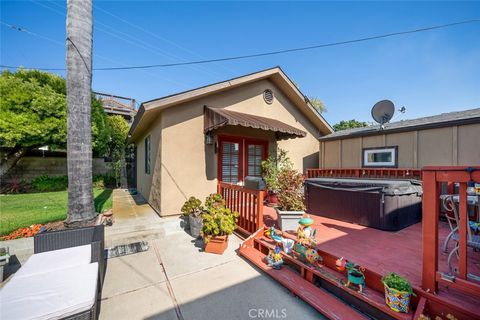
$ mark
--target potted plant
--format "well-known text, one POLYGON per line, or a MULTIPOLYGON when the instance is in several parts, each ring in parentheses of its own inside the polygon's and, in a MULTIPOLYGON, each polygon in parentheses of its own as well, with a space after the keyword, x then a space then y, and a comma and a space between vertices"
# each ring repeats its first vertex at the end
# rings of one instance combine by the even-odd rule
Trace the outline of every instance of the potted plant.
POLYGON ((238 217, 239 216, 238 212, 233 212, 225 206, 225 202, 220 194, 210 194, 205 201, 205 212, 202 214, 203 222, 202 234, 205 245, 205 252, 218 254, 222 254, 228 246, 228 236, 233 233, 237 225, 238 217))
POLYGON ((188 223, 191 235, 196 238, 200 236, 201 229, 203 224, 202 215, 203 209, 202 204, 200 200, 192 196, 185 202, 181 209, 182 213, 183 213, 184 217, 188 218, 188 223))
POLYGON ((410 299, 412 295, 415 295, 413 291, 412 287, 408 280, 401 276, 397 274, 392 272, 383 277, 382 281, 384 285, 385 293, 385 300, 387 305, 394 311, 399 312, 408 313, 409 309, 410 299))
POLYGON ((278 203, 278 194, 279 186, 278 175, 280 171, 284 168, 291 168, 292 164, 285 150, 279 148, 276 156, 271 156, 266 160, 262 161, 262 177, 267 187, 267 201, 269 205, 276 206, 278 203))
POLYGON ((278 175, 278 207, 275 208, 277 212, 278 218, 279 226, 282 231, 291 230, 296 230, 298 221, 304 216, 305 210, 303 188, 304 178, 302 174, 295 170, 289 167, 281 169, 278 175))

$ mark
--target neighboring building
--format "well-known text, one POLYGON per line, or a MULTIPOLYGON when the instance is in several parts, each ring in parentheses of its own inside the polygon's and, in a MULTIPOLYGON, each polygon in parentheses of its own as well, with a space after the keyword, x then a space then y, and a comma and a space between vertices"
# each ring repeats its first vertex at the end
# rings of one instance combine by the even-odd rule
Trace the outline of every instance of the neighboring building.
POLYGON ((218 180, 234 183, 242 183, 246 175, 261 176, 260 163, 270 154, 275 154, 278 147, 287 150, 295 168, 303 172, 308 168, 318 168, 318 139, 322 136, 333 132, 332 128, 312 106, 305 97, 279 67, 277 67, 143 103, 140 108, 130 131, 130 142, 136 144, 137 154, 137 189, 162 216, 179 214, 182 205, 186 198, 195 196, 201 199, 216 190, 218 180))
POLYGON ((320 138, 320 168, 348 168, 371 167, 391 167, 420 169, 425 166, 480 165, 480 108, 464 111, 447 113, 434 116, 388 123, 382 131, 379 125, 339 131, 320 138))
POLYGON ((97 98, 102 101, 103 108, 108 115, 119 115, 123 117, 127 120, 129 124, 132 124, 137 111, 135 107, 136 102, 135 99, 108 94, 96 92, 94 92, 97 98))

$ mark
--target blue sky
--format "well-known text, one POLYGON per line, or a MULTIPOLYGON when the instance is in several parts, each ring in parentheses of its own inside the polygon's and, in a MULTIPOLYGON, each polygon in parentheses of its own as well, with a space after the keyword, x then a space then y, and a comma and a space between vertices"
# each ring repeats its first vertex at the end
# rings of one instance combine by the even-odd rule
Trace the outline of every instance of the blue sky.
MULTIPOLYGON (((93 88, 99 91, 132 97, 140 102, 279 65, 300 87, 305 94, 316 96, 323 100, 329 111, 323 115, 332 124, 344 119, 370 120, 370 107, 380 99, 391 99, 398 107, 405 106, 408 112, 395 118, 397 120, 480 107, 480 23, 445 29, 316 50, 243 60, 194 66, 124 71, 96 71, 93 76, 93 88)), ((424 27, 480 17, 480 2, 214 2, 94 1, 94 67, 103 67, 177 62, 255 53, 345 40, 424 27)), ((1 26, 1 64, 34 67, 65 67, 65 1, 30 1, 1 1, 1 20, 46 37, 50 40, 1 26)))

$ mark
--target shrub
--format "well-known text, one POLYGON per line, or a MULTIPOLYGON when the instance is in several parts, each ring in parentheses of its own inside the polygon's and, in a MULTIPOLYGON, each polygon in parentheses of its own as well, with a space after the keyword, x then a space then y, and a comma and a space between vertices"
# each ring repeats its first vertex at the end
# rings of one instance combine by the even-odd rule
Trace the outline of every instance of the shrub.
POLYGON ((97 175, 93 176, 93 187, 96 188, 100 189, 107 188, 115 188, 116 186, 116 179, 114 175, 110 173, 106 173, 108 174, 101 175, 97 175))
POLYGON ((220 194, 210 194, 205 201, 206 208, 202 216, 203 222, 202 235, 206 244, 212 236, 223 236, 232 234, 235 229, 236 228, 239 214, 238 212, 233 212, 229 209, 225 207, 225 203, 220 194))
POLYGON ((408 280, 401 276, 393 272, 391 272, 382 278, 382 282, 389 287, 389 288, 399 290, 397 291, 407 292, 414 295, 412 287, 408 280))
POLYGON ((68 176, 52 176, 42 175, 32 180, 30 184, 31 184, 32 191, 37 192, 45 192, 60 191, 67 190, 68 186, 68 176))
POLYGON ((185 217, 186 216, 192 215, 196 217, 197 217, 202 213, 203 209, 201 200, 198 199, 192 196, 185 202, 181 209, 181 211, 185 217))
POLYGON ((302 174, 295 170, 291 168, 283 168, 278 175, 278 204, 281 210, 286 211, 304 211, 305 209, 303 188, 304 178, 302 174))
POLYGON ((261 166, 262 164, 262 177, 266 184, 268 190, 272 192, 278 192, 279 186, 278 176, 281 170, 293 167, 293 165, 287 155, 287 151, 279 148, 276 156, 271 156, 266 160, 262 161, 261 166))
POLYGON ((27 191, 29 186, 28 185, 25 181, 17 177, 13 177, 9 179, 4 183, 2 183, 1 189, 1 193, 8 194, 10 194, 23 193, 27 191))

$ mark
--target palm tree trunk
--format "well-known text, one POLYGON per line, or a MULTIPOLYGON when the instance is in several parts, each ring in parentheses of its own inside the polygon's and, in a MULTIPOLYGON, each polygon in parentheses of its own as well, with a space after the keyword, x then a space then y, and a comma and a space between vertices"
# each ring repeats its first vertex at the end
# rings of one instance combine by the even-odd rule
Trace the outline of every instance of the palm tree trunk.
POLYGON ((92 59, 92 39, 93 25, 91 0, 67 0, 67 7, 67 102, 67 159, 68 181, 68 213, 66 224, 70 226, 81 226, 93 224, 95 218, 95 213, 93 200, 92 177, 92 146, 91 123, 91 81, 92 59))

